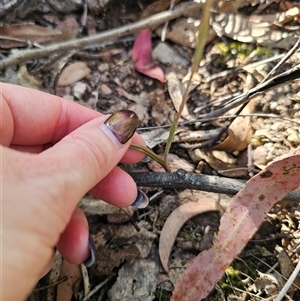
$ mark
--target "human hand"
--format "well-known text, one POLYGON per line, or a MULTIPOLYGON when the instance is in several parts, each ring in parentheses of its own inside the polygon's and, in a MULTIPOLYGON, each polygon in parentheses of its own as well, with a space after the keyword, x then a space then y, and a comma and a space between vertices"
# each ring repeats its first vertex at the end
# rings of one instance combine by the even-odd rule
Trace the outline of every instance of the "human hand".
POLYGON ((118 162, 133 163, 141 160, 144 154, 128 148, 131 141, 137 144, 145 144, 137 134, 122 145, 104 123, 108 117, 70 101, 38 91, 7 84, 0 84, 1 118, 0 126, 1 148, 1 204, 2 222, 1 226, 2 244, 1 268, 2 300, 24 300, 36 283, 50 268, 53 262, 55 245, 63 257, 71 263, 79 264, 89 258, 90 254, 88 243, 88 225, 83 213, 76 205, 87 192, 112 204, 119 206, 127 206, 133 203, 138 194, 136 185, 129 175, 116 166, 118 162))

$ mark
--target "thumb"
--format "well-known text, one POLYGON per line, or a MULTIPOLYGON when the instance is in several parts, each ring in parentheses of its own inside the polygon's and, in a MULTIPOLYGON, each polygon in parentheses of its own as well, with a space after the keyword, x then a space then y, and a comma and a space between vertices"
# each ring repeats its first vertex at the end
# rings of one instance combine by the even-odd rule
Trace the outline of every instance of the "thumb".
POLYGON ((22 284, 15 293, 16 297, 28 292, 53 257, 53 249, 68 224, 78 202, 84 194, 96 185, 114 168, 124 155, 130 144, 130 139, 138 125, 138 117, 131 111, 122 111, 109 116, 104 116, 94 119, 78 128, 66 136, 52 147, 39 154, 22 153, 5 147, 1 147, 1 169, 4 175, 2 188, 3 202, 3 216, 2 220, 3 226, 3 259, 3 270, 6 271, 3 296, 13 295, 11 285, 15 279, 22 284))
MULTIPOLYGON (((129 147, 131 138, 139 124, 139 120, 137 116, 134 112, 128 110, 124 110, 109 116, 104 116, 94 119, 73 131, 52 147, 38 155, 38 160, 32 160, 32 164, 38 165, 31 168, 37 172, 35 184, 39 187, 43 187, 49 194, 53 206, 55 201, 69 200, 63 204, 70 207, 64 209, 69 216, 74 209, 74 207, 83 195, 92 188, 108 174, 119 162, 129 147)), ((63 209, 61 202, 58 208, 63 209)))

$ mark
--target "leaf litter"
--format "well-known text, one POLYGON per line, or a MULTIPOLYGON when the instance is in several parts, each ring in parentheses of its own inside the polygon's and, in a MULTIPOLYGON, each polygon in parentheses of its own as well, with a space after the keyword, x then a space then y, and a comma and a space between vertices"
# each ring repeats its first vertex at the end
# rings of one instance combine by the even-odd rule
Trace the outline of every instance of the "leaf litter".
MULTIPOLYGON (((173 104, 172 91, 164 82, 162 74, 176 73, 175 91, 185 84, 185 78, 189 73, 188 66, 191 61, 199 24, 200 9, 186 16, 182 16, 169 23, 164 44, 173 51, 168 60, 163 57, 164 51, 156 52, 152 61, 152 42, 154 49, 160 43, 157 37, 161 34, 161 28, 146 31, 148 52, 142 56, 140 67, 146 69, 146 74, 140 74, 131 58, 135 36, 97 45, 90 45, 80 51, 47 56, 20 64, 20 69, 8 68, 0 74, 2 81, 9 81, 61 95, 107 114, 123 108, 133 108, 139 112, 143 127, 151 127, 142 131, 158 154, 162 154, 168 128, 150 128, 170 124, 176 111, 177 103, 173 104), (57 80, 62 74, 62 66, 69 66, 77 61, 84 62, 89 72, 77 79, 73 79, 63 87, 57 85, 57 80), (150 70, 158 65, 161 70, 152 76, 150 70)), ((285 0, 284 6, 272 1, 251 1, 217 2, 219 12, 212 17, 213 26, 208 37, 205 58, 201 61, 194 87, 190 92, 186 108, 186 120, 193 120, 225 104, 229 100, 228 96, 248 91, 247 75, 251 75, 255 87, 277 63, 277 57, 293 46, 295 33, 299 27, 298 5, 285 0), (216 28, 221 21, 224 27, 216 28)), ((229 124, 223 120, 216 119, 209 122, 196 122, 179 127, 171 153, 170 160, 174 162, 173 170, 181 168, 197 173, 248 179, 250 171, 258 172, 280 156, 298 147, 300 143, 299 126, 292 121, 299 121, 299 82, 295 81, 254 98, 255 109, 247 113, 274 114, 277 118, 257 116, 239 118, 243 123, 229 126, 234 135, 224 135, 229 142, 227 146, 219 143, 222 153, 209 147, 191 150, 187 145, 194 147, 198 143, 203 144, 217 136, 216 131, 229 124), (254 134, 244 135, 250 127, 254 134), (205 141, 206 134, 213 134, 205 141)), ((150 289, 147 298, 155 300, 155 288, 164 292, 170 292, 182 269, 175 267, 185 267, 198 251, 202 251, 190 237, 182 236, 196 217, 186 223, 181 231, 171 252, 169 278, 162 272, 157 273, 158 257, 150 252, 151 248, 156 249, 158 240, 156 236, 163 227, 164 219, 182 202, 176 203, 179 195, 184 200, 187 193, 171 189, 154 188, 144 188, 153 200, 148 209, 141 212, 102 212, 91 205, 91 201, 86 205, 92 233, 101 247, 98 263, 109 274, 118 273, 124 264, 129 283, 133 278, 138 280, 146 265, 152 271, 147 277, 150 289), (138 240, 143 241, 143 235, 150 240, 145 249, 139 249, 136 257, 130 255, 138 240), (124 227, 129 234, 124 237, 122 228, 135 221, 142 229, 148 230, 136 238, 134 227, 124 227), (106 251, 115 259, 110 266, 102 256, 106 251), (147 256, 148 264, 139 258, 141 250, 147 256), (135 273, 130 272, 130 264, 136 263, 135 273), (109 244, 115 234, 119 243, 109 244), (146 232, 155 234, 152 241, 146 232), (163 215, 163 207, 168 209, 168 214, 163 215)), ((169 1, 149 1, 150 5, 133 6, 130 0, 118 5, 114 0, 92 6, 92 1, 88 1, 89 10, 86 19, 78 4, 60 5, 58 0, 46 0, 44 9, 51 1, 52 10, 39 11, 40 6, 16 9, 15 14, 6 13, 11 18, 1 17, 10 30, 16 25, 27 18, 32 30, 36 29, 37 39, 26 36, 29 31, 19 31, 20 35, 16 38, 10 32, 6 43, 16 43, 0 51, 5 57, 10 57, 8 50, 16 51, 26 47, 39 47, 38 43, 54 43, 97 33, 106 29, 115 28, 149 16, 154 12, 168 9, 169 1), (116 11, 122 17, 116 21, 116 11)), ((294 266, 297 261, 297 237, 299 222, 297 204, 283 208, 281 202, 270 211, 269 226, 273 224, 272 233, 264 236, 283 246, 294 266), (282 239, 273 239, 274 233, 283 235, 282 239), (295 224, 285 222, 291 219, 295 224)), ((197 236, 209 222, 218 225, 218 218, 208 219, 209 214, 201 214, 200 224, 190 230, 197 236)), ((154 164, 147 162, 133 166, 122 166, 129 171, 158 171, 154 164)), ((299 53, 296 52, 283 66, 284 71, 299 64, 299 53)), ((227 300, 242 295, 232 287, 227 300)), ((100 279, 89 270, 92 286, 100 279)), ((193 202, 200 202, 204 195, 195 192, 193 202)), ((262 273, 267 274, 266 265, 255 267, 262 273)), ((275 254, 272 244, 261 244, 275 254)), ((268 263, 271 258, 256 254, 268 263)), ((138 296, 129 294, 125 297, 130 300, 138 296)), ((216 195, 222 202, 226 196, 216 195)), ((114 299, 116 292, 109 295, 110 300, 114 299)), ((297 297, 297 290, 288 294, 297 297)), ((114 280, 109 280, 111 288, 114 280)), ((261 235, 261 228, 256 235, 261 235)))

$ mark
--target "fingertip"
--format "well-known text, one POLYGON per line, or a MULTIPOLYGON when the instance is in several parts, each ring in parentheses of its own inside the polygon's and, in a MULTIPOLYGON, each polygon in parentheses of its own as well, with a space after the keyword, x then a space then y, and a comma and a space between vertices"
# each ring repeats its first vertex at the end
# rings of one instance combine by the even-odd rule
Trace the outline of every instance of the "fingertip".
POLYGON ((132 138, 132 143, 138 144, 144 146, 146 146, 145 141, 143 139, 139 134, 135 133, 132 138))
POLYGON ((5 98, 2 96, 0 99, 1 120, 0 125, 0 144, 5 146, 9 146, 10 145, 13 138, 14 132, 14 125, 13 116, 10 108, 5 98))
POLYGON ((129 206, 136 200, 138 193, 137 186, 132 177, 119 167, 115 167, 113 170, 92 189, 88 192, 95 197, 103 200, 115 206, 120 207, 125 207, 129 206))
POLYGON ((63 233, 61 235, 57 247, 63 258, 64 258, 69 262, 73 264, 79 264, 87 260, 90 256, 89 241, 89 237, 88 224, 84 212, 80 208, 76 207, 76 208, 72 215, 71 219, 68 224, 63 233))

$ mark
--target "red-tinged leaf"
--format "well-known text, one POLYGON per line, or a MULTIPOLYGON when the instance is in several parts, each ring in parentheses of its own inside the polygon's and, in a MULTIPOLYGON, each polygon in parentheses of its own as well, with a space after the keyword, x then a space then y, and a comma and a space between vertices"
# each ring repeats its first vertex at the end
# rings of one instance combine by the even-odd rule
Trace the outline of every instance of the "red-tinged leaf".
POLYGON ((271 164, 265 169, 248 181, 246 185, 232 200, 221 219, 218 235, 213 247, 209 250, 203 252, 197 256, 183 273, 177 282, 171 300, 174 301, 198 301, 206 297, 208 293, 212 290, 217 282, 222 276, 225 270, 232 261, 242 250, 257 230, 267 214, 274 204, 280 200, 288 193, 294 190, 300 186, 300 155, 298 154, 275 162, 271 164))
POLYGON ((168 273, 168 262, 171 250, 177 235, 180 229, 188 219, 205 212, 212 211, 219 211, 223 212, 223 207, 216 201, 212 199, 208 198, 204 198, 196 202, 189 202, 182 205, 175 209, 170 215, 165 222, 164 226, 160 235, 159 244, 159 253, 162 264, 164 268, 168 273))
POLYGON ((152 48, 151 34, 151 30, 148 28, 144 29, 142 29, 137 35, 135 39, 132 51, 132 60, 134 61, 138 61, 142 60, 143 61, 147 61, 151 60, 152 48))
POLYGON ((143 74, 147 76, 158 80, 163 83, 165 82, 165 76, 163 71, 159 66, 152 64, 148 62, 142 61, 140 61, 135 64, 135 66, 136 70, 143 74))
POLYGON ((135 39, 134 44, 132 51, 132 59, 135 63, 135 69, 141 73, 150 77, 158 80, 161 82, 165 82, 165 78, 163 70, 156 64, 152 57, 152 51, 151 30, 148 28, 141 30, 137 35, 135 39))

